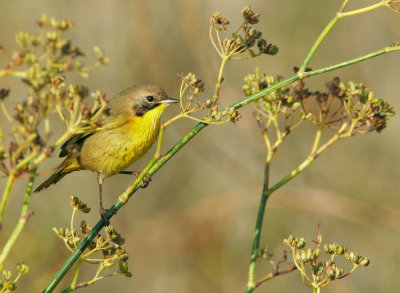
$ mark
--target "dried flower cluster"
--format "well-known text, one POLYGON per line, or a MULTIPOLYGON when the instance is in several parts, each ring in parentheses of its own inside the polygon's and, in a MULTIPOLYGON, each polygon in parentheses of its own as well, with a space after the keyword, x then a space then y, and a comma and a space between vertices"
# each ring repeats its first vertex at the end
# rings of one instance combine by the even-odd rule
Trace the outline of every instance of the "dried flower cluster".
MULTIPOLYGON (((282 131, 290 132, 297 125, 296 116, 299 116, 300 120, 304 120, 307 115, 301 108, 301 103, 296 94, 297 89, 296 84, 290 86, 286 86, 265 96, 258 100, 254 104, 255 109, 254 116, 261 127, 265 127, 270 124, 266 120, 276 119, 280 116, 284 117, 285 124, 282 131)), ((278 75, 270 76, 264 74, 260 74, 259 68, 256 68, 256 73, 247 75, 245 78, 245 83, 242 87, 243 92, 247 96, 253 95, 263 89, 280 81, 283 77, 278 75)))
POLYGON ((16 277, 14 279, 12 272, 7 270, 3 270, 2 273, 2 278, 0 281, 0 292, 6 292, 15 291, 17 288, 16 284, 20 278, 22 274, 26 274, 29 272, 29 268, 26 264, 22 262, 17 264, 16 267, 18 273, 16 277))
MULTIPOLYGON (((372 90, 360 83, 357 84, 351 81, 346 84, 337 77, 326 84, 327 92, 311 91, 306 88, 303 81, 298 81, 263 96, 254 103, 255 110, 254 116, 260 126, 267 132, 270 127, 275 127, 279 137, 283 138, 304 121, 308 120, 317 125, 319 129, 330 128, 337 130, 338 135, 345 137, 353 136, 358 133, 367 133, 373 131, 381 131, 386 127, 389 117, 395 114, 393 109, 385 100, 377 98, 372 90), (278 117, 283 117, 283 127, 282 122, 278 117)), ((265 74, 261 74, 257 68, 256 73, 247 75, 245 79, 245 83, 242 88, 245 95, 251 96, 283 79, 281 76, 269 76, 265 74)))
MULTIPOLYGON (((374 92, 369 88, 360 83, 357 84, 351 81, 345 84, 337 77, 326 84, 328 91, 327 93, 316 92, 307 94, 308 96, 313 95, 319 104, 324 115, 318 119, 315 114, 311 118, 315 123, 324 127, 330 127, 338 123, 346 123, 350 125, 354 125, 354 133, 358 132, 362 133, 374 131, 380 132, 386 127, 389 117, 394 115, 393 107, 388 104, 385 100, 376 97, 374 92), (330 109, 335 100, 341 101, 335 109, 330 109)), ((304 107, 308 107, 307 102, 307 98, 304 101, 304 107)))
POLYGON ((254 24, 258 23, 260 14, 251 10, 250 5, 242 9, 241 13, 243 17, 243 22, 237 30, 230 37, 224 38, 221 42, 220 32, 225 32, 230 21, 223 17, 221 13, 219 12, 214 13, 210 20, 211 27, 210 36, 215 48, 221 56, 226 56, 229 58, 234 55, 246 52, 249 52, 251 58, 261 55, 261 54, 274 55, 278 52, 278 47, 267 42, 262 36, 262 32, 258 30, 254 27, 254 24), (211 32, 212 28, 214 28, 217 38, 216 42, 212 37, 211 32), (255 52, 253 48, 256 44, 259 52, 255 52), (217 42, 219 46, 214 45, 217 42))
POLYGON ((187 75, 179 75, 181 80, 180 93, 180 100, 181 112, 186 113, 190 111, 196 111, 205 107, 196 99, 200 93, 204 91, 204 83, 199 79, 198 79, 196 75, 192 73, 188 73, 187 75), (184 103, 182 100, 184 96, 187 91, 189 91, 186 96, 186 100, 184 103))
POLYGON ((315 288, 321 288, 333 281, 348 276, 352 273, 360 266, 368 266, 369 262, 369 258, 359 256, 357 252, 348 252, 346 247, 335 243, 321 245, 322 237, 320 233, 318 233, 318 240, 314 242, 316 246, 315 248, 306 248, 307 241, 302 237, 298 238, 291 235, 282 241, 292 249, 293 260, 302 277, 303 282, 308 286, 315 288), (344 268, 338 265, 337 260, 340 256, 348 262, 352 264, 352 268, 346 272, 344 268), (323 251, 328 258, 325 260, 321 260, 323 251))
POLYGON ((212 99, 207 99, 204 103, 200 102, 197 98, 200 93, 204 91, 204 84, 196 75, 192 73, 188 73, 187 75, 180 75, 181 80, 180 95, 180 100, 181 116, 192 119, 201 122, 212 124, 230 122, 228 121, 235 122, 240 119, 240 115, 235 109, 226 108, 221 111, 218 108, 218 104, 212 103, 212 99), (206 117, 202 119, 196 118, 190 115, 202 109, 208 109, 210 114, 206 117), (220 120, 227 115, 227 119, 222 121, 220 120))
MULTIPOLYGON (((99 265, 95 275, 92 280, 72 285, 80 287, 90 285, 103 278, 113 276, 117 274, 122 274, 128 277, 132 276, 128 269, 128 253, 121 247, 125 242, 125 240, 115 229, 111 224, 105 228, 105 236, 98 235, 96 241, 92 241, 89 245, 85 254, 80 257, 80 262, 99 265), (118 264, 118 270, 104 275, 100 275, 103 270, 109 269, 115 266, 115 264, 118 264)), ((77 230, 73 228, 73 224, 67 228, 53 228, 53 230, 70 251, 74 251, 79 243, 92 229, 85 221, 82 221, 80 225, 79 230, 81 235, 78 234, 77 230)), ((86 213, 90 212, 90 208, 76 197, 72 196, 71 199, 71 204, 73 211, 71 222, 72 224, 74 220, 75 212, 81 212, 86 213)))

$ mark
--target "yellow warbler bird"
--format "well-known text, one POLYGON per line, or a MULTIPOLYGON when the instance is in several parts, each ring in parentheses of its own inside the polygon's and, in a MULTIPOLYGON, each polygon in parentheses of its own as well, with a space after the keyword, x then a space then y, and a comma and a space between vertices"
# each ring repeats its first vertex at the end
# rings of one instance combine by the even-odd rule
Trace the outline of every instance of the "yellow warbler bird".
POLYGON ((128 174, 135 174, 136 172, 122 171, 140 158, 147 152, 157 138, 160 128, 160 118, 165 109, 169 104, 178 102, 178 100, 169 97, 164 90, 152 85, 136 85, 122 92, 112 99, 102 113, 101 128, 90 131, 73 135, 61 146, 60 157, 66 157, 54 173, 33 192, 38 192, 56 183, 69 173, 81 170, 89 170, 97 172, 97 179, 99 187, 100 207, 100 214, 103 221, 108 222, 105 217, 106 211, 102 204, 102 185, 105 178, 121 173, 128 174))

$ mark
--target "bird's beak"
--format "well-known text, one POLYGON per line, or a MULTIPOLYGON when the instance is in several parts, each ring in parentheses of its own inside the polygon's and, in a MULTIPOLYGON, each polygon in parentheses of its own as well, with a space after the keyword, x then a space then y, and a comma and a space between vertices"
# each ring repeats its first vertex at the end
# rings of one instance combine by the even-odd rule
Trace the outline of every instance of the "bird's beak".
POLYGON ((162 104, 167 104, 178 103, 179 101, 180 100, 176 99, 168 97, 168 98, 165 99, 160 101, 159 103, 162 104))

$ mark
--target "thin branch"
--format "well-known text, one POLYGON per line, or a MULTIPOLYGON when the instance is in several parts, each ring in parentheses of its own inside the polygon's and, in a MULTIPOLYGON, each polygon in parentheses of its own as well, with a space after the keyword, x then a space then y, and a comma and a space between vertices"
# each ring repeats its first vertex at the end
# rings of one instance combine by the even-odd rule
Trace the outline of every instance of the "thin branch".
POLYGON ((291 272, 297 269, 297 267, 296 266, 292 266, 286 270, 280 271, 277 272, 273 271, 263 277, 259 280, 255 282, 255 288, 257 288, 263 283, 278 276, 286 274, 291 272))

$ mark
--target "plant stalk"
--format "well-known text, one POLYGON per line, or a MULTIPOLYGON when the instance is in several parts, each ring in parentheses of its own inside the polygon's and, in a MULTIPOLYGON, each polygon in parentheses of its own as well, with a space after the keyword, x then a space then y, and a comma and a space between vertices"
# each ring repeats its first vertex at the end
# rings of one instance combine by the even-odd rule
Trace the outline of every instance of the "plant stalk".
POLYGON ((16 180, 16 175, 14 171, 11 171, 9 174, 6 186, 4 190, 0 204, 0 228, 1 228, 3 217, 8 204, 9 198, 11 194, 14 184, 16 180))
MULTIPOLYGON (((250 262, 248 280, 247 287, 245 292, 252 292, 256 287, 256 278, 255 276, 256 262, 258 258, 262 225, 265 212, 266 203, 271 193, 269 191, 268 187, 269 181, 269 177, 270 165, 271 161, 267 159, 265 164, 264 175, 264 179, 263 188, 260 201, 256 223, 255 230, 253 236, 253 242, 251 255, 250 262)), ((269 153, 266 157, 272 158, 269 153)))
MULTIPOLYGON (((29 179, 27 187, 25 194, 24 201, 21 211, 20 217, 17 224, 11 234, 3 248, 0 254, 0 268, 3 264, 8 255, 22 231, 26 224, 29 219, 30 215, 28 211, 32 192, 33 185, 36 177, 32 175, 29 179)), ((37 169, 34 169, 30 174, 35 175, 37 169)))

